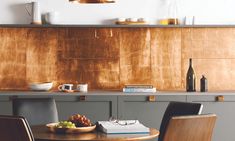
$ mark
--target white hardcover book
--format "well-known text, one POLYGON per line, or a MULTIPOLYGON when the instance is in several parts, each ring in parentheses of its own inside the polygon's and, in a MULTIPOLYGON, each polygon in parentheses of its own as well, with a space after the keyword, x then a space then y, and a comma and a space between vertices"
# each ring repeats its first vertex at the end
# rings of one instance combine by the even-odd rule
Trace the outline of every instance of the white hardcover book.
POLYGON ((113 121, 98 121, 98 124, 100 128, 104 133, 111 134, 145 134, 150 132, 149 128, 140 123, 138 120, 121 120, 117 122, 113 121))
POLYGON ((146 93, 144 92, 148 93, 152 93, 156 92, 156 88, 123 88, 123 92, 130 93, 141 92, 143 92, 146 93))

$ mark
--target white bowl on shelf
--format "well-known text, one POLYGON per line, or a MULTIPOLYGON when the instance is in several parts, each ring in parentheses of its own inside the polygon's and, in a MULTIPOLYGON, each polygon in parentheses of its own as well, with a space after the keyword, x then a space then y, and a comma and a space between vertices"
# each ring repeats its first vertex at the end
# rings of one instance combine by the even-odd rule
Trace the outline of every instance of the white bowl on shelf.
POLYGON ((53 82, 37 82, 35 83, 30 83, 29 86, 30 90, 37 91, 47 91, 51 89, 53 85, 53 82))

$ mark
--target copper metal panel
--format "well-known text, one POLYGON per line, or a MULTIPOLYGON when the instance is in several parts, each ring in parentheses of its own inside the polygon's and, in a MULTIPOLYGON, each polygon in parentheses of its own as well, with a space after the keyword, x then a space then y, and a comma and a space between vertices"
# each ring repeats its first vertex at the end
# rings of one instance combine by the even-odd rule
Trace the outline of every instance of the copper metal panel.
POLYGON ((235 29, 231 28, 187 28, 182 30, 182 52, 183 58, 191 58, 189 57, 196 58, 222 58, 220 59, 227 58, 235 58, 235 29))
MULTIPOLYGON (((194 69, 196 73, 197 81, 197 90, 200 90, 200 79, 203 74, 208 78, 208 84, 209 90, 234 90, 235 83, 233 82, 234 76, 232 75, 235 70, 232 66, 234 65, 230 62, 233 62, 235 55, 235 30, 232 28, 188 28, 182 31, 182 74, 186 75, 188 67, 188 59, 193 58, 194 69)), ((182 83, 185 88, 185 77, 182 77, 182 83)))
POLYGON ((26 45, 25 38, 27 35, 27 29, 7 28, 2 28, 4 29, 0 29, 0 56, 1 60, 0 67, 0 89, 24 89, 26 83, 25 79, 26 75, 26 57, 25 52, 27 48, 26 45))
POLYGON ((31 82, 42 82, 55 81, 56 77, 56 62, 57 58, 56 54, 57 40, 57 33, 58 33, 56 29, 47 29, 33 28, 28 30, 28 38, 26 54, 26 81, 30 83, 31 82))
POLYGON ((80 60, 80 64, 78 66, 79 70, 77 79, 78 83, 88 83, 90 89, 119 89, 119 59, 114 59, 112 60, 80 60))
POLYGON ((63 55, 65 59, 102 59, 115 58, 119 58, 119 40, 118 35, 115 29, 107 28, 100 29, 88 28, 88 30, 87 31, 82 28, 70 28, 65 31, 67 32, 62 40, 64 40, 64 45, 62 49, 63 51, 63 55))
POLYGON ((235 87, 235 68, 233 64, 235 63, 235 28, 0 28, 0 55, 1 59, 0 68, 0 89, 26 89, 29 82, 40 81, 52 81, 56 82, 55 89, 58 84, 65 83, 88 83, 90 89, 121 89, 124 84, 153 84, 159 90, 184 90, 186 73, 188 68, 188 59, 193 57, 193 64, 197 77, 197 90, 199 90, 199 81, 202 74, 205 74, 208 79, 209 90, 233 90, 235 87))
POLYGON ((76 59, 71 60, 67 59, 69 60, 64 60, 60 62, 61 67, 57 69, 57 81, 62 84, 63 83, 70 83, 75 84, 88 83, 89 87, 89 89, 118 89, 119 87, 119 63, 118 59, 114 60, 74 60, 76 59))
POLYGON ((151 57, 150 48, 151 50, 150 41, 150 32, 148 29, 144 28, 122 28, 124 29, 120 29, 120 81, 121 87, 126 84, 151 84, 151 57))
POLYGON ((63 34, 59 34, 63 37, 63 40, 60 36, 61 43, 60 46, 60 50, 58 53, 58 59, 61 60, 57 62, 58 69, 61 66, 65 66, 62 68, 57 70, 58 74, 57 78, 60 83, 89 83, 89 89, 119 89, 119 39, 116 30, 112 29, 102 29, 88 28, 86 31, 82 28, 67 28, 69 29, 59 31, 63 34), (71 38, 69 37, 74 36, 71 38), (115 36, 115 38, 112 37, 115 36))
POLYGON ((181 71, 181 29, 175 28, 176 29, 166 28, 161 28, 157 29, 151 29, 151 69, 152 83, 155 84, 156 88, 159 90, 175 90, 180 89, 182 88, 181 81, 181 76, 182 78, 181 71))

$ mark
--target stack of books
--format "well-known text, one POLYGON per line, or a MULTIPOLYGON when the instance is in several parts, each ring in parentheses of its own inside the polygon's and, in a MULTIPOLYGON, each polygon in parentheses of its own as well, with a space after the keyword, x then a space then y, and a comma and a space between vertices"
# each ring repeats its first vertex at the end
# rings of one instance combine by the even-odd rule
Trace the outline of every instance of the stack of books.
POLYGON ((149 93, 153 93, 156 92, 156 88, 153 87, 153 85, 148 85, 142 84, 144 85, 140 84, 132 84, 130 85, 125 85, 124 89, 123 87, 123 92, 128 93, 142 92, 146 93, 145 92, 149 93))

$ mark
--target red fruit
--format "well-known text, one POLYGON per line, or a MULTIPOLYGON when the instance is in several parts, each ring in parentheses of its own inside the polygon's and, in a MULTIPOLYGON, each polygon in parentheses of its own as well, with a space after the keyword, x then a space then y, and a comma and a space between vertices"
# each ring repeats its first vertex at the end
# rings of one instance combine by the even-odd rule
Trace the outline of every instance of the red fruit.
POLYGON ((77 114, 69 117, 69 121, 73 122, 76 126, 77 127, 83 127, 92 126, 92 123, 91 122, 86 116, 77 114))

